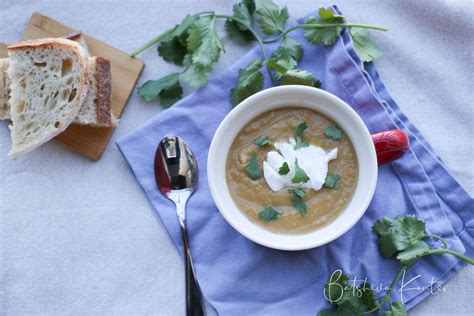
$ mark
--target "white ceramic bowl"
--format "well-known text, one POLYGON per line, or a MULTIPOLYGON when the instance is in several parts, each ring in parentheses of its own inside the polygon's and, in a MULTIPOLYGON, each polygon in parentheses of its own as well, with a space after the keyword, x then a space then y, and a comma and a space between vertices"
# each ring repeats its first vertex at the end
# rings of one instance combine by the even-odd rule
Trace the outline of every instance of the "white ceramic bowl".
POLYGON ((319 89, 303 86, 281 86, 268 89, 251 96, 242 102, 227 115, 216 131, 209 150, 207 171, 210 190, 215 203, 223 216, 235 229, 247 238, 261 245, 280 250, 300 250, 314 248, 325 244, 339 237, 353 227, 365 212, 373 196, 377 180, 377 160, 373 142, 369 132, 361 119, 344 101, 329 93, 319 89), (260 114, 283 107, 301 107, 310 109, 326 115, 342 127, 351 140, 357 156, 359 170, 357 183, 352 197, 348 205, 334 221, 325 226, 303 234, 287 234, 272 232, 249 220, 238 208, 234 202, 229 191, 226 179, 226 163, 229 150, 236 136, 245 125, 260 114))

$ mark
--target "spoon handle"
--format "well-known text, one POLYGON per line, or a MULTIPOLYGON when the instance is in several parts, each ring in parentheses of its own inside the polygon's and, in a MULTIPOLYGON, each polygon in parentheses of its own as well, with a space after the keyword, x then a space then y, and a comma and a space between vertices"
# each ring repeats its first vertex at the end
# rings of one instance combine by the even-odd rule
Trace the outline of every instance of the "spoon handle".
POLYGON ((202 301, 202 296, 201 291, 198 284, 196 280, 193 266, 192 262, 188 236, 187 229, 185 223, 181 222, 180 224, 182 235, 184 247, 185 272, 186 284, 186 316, 204 316, 204 309, 202 301))

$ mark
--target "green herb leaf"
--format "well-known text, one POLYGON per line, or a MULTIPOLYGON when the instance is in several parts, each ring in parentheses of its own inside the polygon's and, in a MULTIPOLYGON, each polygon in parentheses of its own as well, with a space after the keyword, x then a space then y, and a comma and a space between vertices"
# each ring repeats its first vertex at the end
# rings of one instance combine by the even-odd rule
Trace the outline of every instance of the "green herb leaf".
POLYGON ((280 83, 282 85, 303 85, 320 88, 321 87, 321 83, 319 80, 315 79, 313 75, 309 72, 305 70, 293 69, 289 69, 283 76, 280 83))
POLYGON ((422 240, 426 236, 425 231, 425 223, 414 216, 410 215, 408 215, 401 217, 397 217, 394 219, 390 219, 386 217, 377 221, 373 226, 372 229, 379 237, 378 242, 379 250, 384 257, 392 257, 396 255, 397 259, 404 265, 409 265, 427 253, 431 249, 427 243, 422 240))
POLYGON ((267 65, 275 70, 276 70, 277 77, 281 78, 282 75, 288 71, 287 65, 286 65, 279 60, 269 59, 266 63, 267 65))
POLYGON ((157 80, 150 80, 146 82, 142 86, 138 88, 138 93, 148 102, 155 101, 159 95, 161 100, 161 104, 166 107, 170 106, 182 97, 183 91, 179 82, 180 73, 173 73, 168 75, 157 80))
POLYGON ((303 189, 297 188, 290 188, 288 191, 292 196, 291 202, 293 207, 298 210, 298 212, 302 215, 306 215, 307 211, 307 206, 304 200, 305 195, 306 197, 306 193, 303 189))
POLYGON ((257 58, 244 68, 239 70, 239 77, 235 87, 231 91, 231 102, 233 106, 235 106, 248 97, 262 90, 264 82, 264 77, 260 70, 262 66, 262 62, 261 58, 257 58))
POLYGON ((394 301, 390 303, 390 310, 386 311, 381 314, 383 316, 407 316, 407 310, 405 304, 399 301, 394 301))
POLYGON ((252 26, 253 14, 255 10, 255 0, 245 0, 239 3, 233 5, 233 17, 245 22, 245 25, 229 19, 226 22, 225 26, 227 31, 232 38, 244 43, 249 42, 255 39, 253 35, 249 30, 252 26))
POLYGON ((294 148, 295 150, 304 147, 308 147, 309 145, 308 141, 306 140, 304 140, 303 135, 304 131, 308 128, 308 126, 306 122, 302 122, 304 123, 300 123, 295 130, 295 143, 296 141, 294 148))
POLYGON ((341 140, 342 136, 342 131, 336 127, 336 126, 334 123, 325 128, 324 132, 327 138, 335 140, 341 140))
POLYGON ((263 220, 269 222, 278 219, 278 218, 281 214, 274 206, 270 205, 269 205, 266 207, 258 213, 259 218, 263 220))
POLYGON ((185 56, 188 52, 186 45, 187 45, 188 30, 194 24, 197 19, 197 16, 189 16, 188 14, 180 24, 175 26, 172 32, 163 39, 158 47, 158 53, 165 61, 177 64, 178 65, 183 65, 183 61, 185 56))
POLYGON ((295 163, 295 174, 292 180, 292 183, 305 183, 309 181, 310 179, 309 177, 303 169, 299 167, 298 161, 296 158, 295 163))
POLYGON ((257 146, 261 146, 270 145, 273 143, 267 138, 269 137, 262 135, 258 137, 257 137, 254 142, 257 146))
POLYGON ((273 1, 269 0, 258 0, 256 10, 259 15, 259 23, 260 27, 265 34, 269 35, 284 31, 286 23, 289 17, 287 7, 280 9, 273 1))
POLYGON ((324 186, 329 189, 339 189, 340 185, 339 180, 340 182, 340 175, 338 174, 328 174, 325 179, 325 181, 324 186))
POLYGON ((161 57, 166 61, 178 65, 182 66, 184 58, 187 53, 187 48, 181 44, 178 38, 173 38, 172 40, 165 42, 161 43, 158 47, 158 52, 161 57))
POLYGON ((279 79, 289 70, 295 68, 298 63, 302 58, 303 54, 303 49, 300 42, 294 39, 289 38, 285 38, 279 48, 272 53, 270 61, 275 63, 282 67, 281 69, 273 68, 278 71, 275 73, 277 79, 279 79))
POLYGON ((247 175, 253 180, 257 180, 261 178, 261 171, 258 160, 257 159, 257 154, 255 153, 253 153, 251 158, 249 162, 245 168, 247 175))
POLYGON ((357 54, 363 62, 369 62, 382 56, 383 56, 383 52, 378 48, 370 33, 367 29, 361 28, 350 28, 349 32, 353 41, 354 49, 356 50, 357 54))
POLYGON ((287 175, 290 171, 290 170, 289 166, 287 162, 284 162, 279 169, 279 174, 282 175, 287 175))
MULTIPOLYGON (((331 46, 335 43, 341 32, 341 27, 328 27, 324 28, 304 28, 304 35, 308 40, 314 44, 320 44, 322 43, 327 46, 331 46)), ((329 9, 320 8, 318 14, 319 12, 319 18, 315 17, 312 17, 305 21, 305 24, 338 24, 344 22, 344 17, 339 15, 334 15, 333 11, 329 9)))
POLYGON ((190 52, 192 52, 192 62, 204 66, 210 66, 219 59, 220 51, 224 49, 223 45, 217 34, 215 24, 215 17, 204 16, 206 17, 200 17, 188 31, 189 35, 187 39, 187 47, 190 52))
MULTIPOLYGON (((199 64, 195 63, 188 66, 184 73, 184 77, 188 82, 191 87, 195 89, 199 89, 206 85, 208 81, 208 77, 212 70, 212 66, 206 66, 199 64)), ((184 63, 186 64, 187 57, 185 55, 184 63)), ((189 56, 191 55, 186 55, 189 56)))

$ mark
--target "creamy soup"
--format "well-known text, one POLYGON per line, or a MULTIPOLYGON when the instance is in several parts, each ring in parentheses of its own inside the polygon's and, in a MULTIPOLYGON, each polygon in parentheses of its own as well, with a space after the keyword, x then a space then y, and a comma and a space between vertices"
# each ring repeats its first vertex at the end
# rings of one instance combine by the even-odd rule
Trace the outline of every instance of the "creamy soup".
POLYGON ((333 121, 321 114, 304 108, 284 108, 262 114, 250 122, 239 132, 232 145, 227 158, 226 171, 227 182, 232 198, 240 210, 252 221, 272 231, 286 233, 304 233, 318 228, 331 222, 345 209, 354 191, 358 174, 358 163, 352 143, 341 127, 335 125, 333 121))

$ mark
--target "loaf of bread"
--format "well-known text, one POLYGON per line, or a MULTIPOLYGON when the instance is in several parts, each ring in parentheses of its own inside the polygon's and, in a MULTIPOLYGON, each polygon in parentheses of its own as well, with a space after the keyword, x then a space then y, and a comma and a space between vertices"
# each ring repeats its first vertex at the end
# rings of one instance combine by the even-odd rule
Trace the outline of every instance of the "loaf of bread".
POLYGON ((87 53, 81 45, 71 40, 58 38, 48 38, 21 42, 7 47, 9 55, 8 75, 10 82, 10 110, 12 123, 11 130, 12 146, 9 156, 15 158, 32 150, 51 139, 66 129, 76 117, 85 99, 88 92, 89 79, 88 74, 89 69, 87 53))

